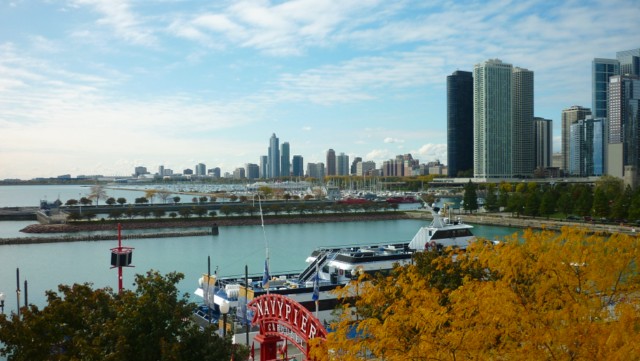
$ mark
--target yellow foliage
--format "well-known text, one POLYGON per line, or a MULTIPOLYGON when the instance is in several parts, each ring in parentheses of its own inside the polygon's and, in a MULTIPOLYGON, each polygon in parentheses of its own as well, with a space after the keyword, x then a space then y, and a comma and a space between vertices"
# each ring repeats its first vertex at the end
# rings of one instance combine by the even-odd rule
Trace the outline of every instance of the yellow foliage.
POLYGON ((336 332, 329 334, 326 343, 314 348, 315 360, 360 360, 366 357, 385 360, 640 360, 640 241, 636 237, 619 234, 608 236, 589 234, 582 230, 566 228, 559 232, 526 230, 521 237, 511 236, 498 245, 478 241, 463 254, 458 254, 454 262, 449 253, 434 259, 428 272, 420 269, 420 262, 395 269, 390 275, 371 278, 364 276, 337 292, 340 297, 356 297, 356 309, 345 307, 334 327, 336 332), (442 282, 442 276, 461 278, 460 284, 442 282), (357 327, 357 337, 348 337, 353 327, 357 327), (442 284, 452 284, 450 288, 442 288, 442 284))

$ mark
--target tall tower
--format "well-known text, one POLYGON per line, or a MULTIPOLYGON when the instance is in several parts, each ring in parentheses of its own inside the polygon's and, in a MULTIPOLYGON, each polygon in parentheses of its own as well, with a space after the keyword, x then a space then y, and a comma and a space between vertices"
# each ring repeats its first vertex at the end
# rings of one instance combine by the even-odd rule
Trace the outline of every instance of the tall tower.
POLYGON ((625 171, 626 167, 634 167, 629 169, 636 173, 640 167, 640 76, 622 76, 618 75, 610 77, 609 90, 609 100, 608 137, 606 155, 606 174, 618 177, 626 176, 625 171))
POLYGON ((344 154, 345 153, 340 153, 337 157, 337 163, 336 174, 339 175, 343 176, 345 175, 349 175, 349 169, 350 171, 349 162, 349 156, 344 154))
POLYGON ((497 59, 491 59, 474 66, 473 82, 474 120, 474 176, 480 178, 510 178, 512 174, 512 108, 511 104, 512 82, 512 65, 504 63, 497 59))
POLYGON ((561 144, 562 162, 561 169, 566 172, 569 172, 571 155, 570 149, 571 139, 571 125, 581 120, 585 120, 587 116, 592 114, 591 109, 575 105, 562 111, 561 120, 561 144))
POLYGON ((451 75, 447 76, 447 149, 448 169, 450 177, 456 177, 459 172, 465 171, 473 169, 473 77, 471 72, 463 71, 456 71, 451 75))
POLYGON ((595 58, 592 63, 592 100, 593 118, 607 118, 608 87, 609 79, 611 76, 620 74, 620 65, 618 60, 614 59, 609 59, 595 58))
POLYGON ((535 142, 534 146, 535 152, 535 165, 536 169, 543 169, 551 167, 552 147, 553 138, 552 137, 552 120, 538 117, 534 117, 535 131, 535 142))
POLYGON ((535 168, 534 137, 532 136, 534 133, 534 73, 526 69, 515 67, 512 74, 512 150, 512 172, 515 177, 531 177, 535 168))
POLYGON ((280 175, 283 176, 288 177, 290 174, 290 147, 288 142, 283 142, 281 146, 281 156, 280 175))
POLYGON ((279 141, 274 132, 270 139, 270 143, 268 151, 268 169, 267 178, 276 178, 280 176, 280 158, 279 145, 279 141))
POLYGON ((295 177, 302 177, 304 176, 303 157, 300 155, 294 155, 292 159, 292 175, 295 177))
POLYGON ((334 150, 333 149, 329 149, 326 154, 326 175, 330 176, 335 175, 336 175, 336 155, 334 150))
POLYGON ((259 176, 264 179, 268 178, 268 156, 264 155, 260 157, 259 168, 259 176))
POLYGON ((640 48, 635 49, 617 52, 616 57, 619 62, 620 66, 620 75, 640 76, 640 48))
POLYGON ((357 173, 357 164, 360 162, 362 162, 362 158, 360 157, 355 157, 350 167, 350 174, 352 175, 356 175, 357 173))

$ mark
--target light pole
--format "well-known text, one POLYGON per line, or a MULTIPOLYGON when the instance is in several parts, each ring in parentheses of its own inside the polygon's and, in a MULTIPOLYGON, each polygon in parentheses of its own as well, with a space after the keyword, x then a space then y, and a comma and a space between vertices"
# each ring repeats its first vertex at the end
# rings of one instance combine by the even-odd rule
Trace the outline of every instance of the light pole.
POLYGON ((223 300, 220 306, 220 312, 222 313, 223 317, 223 332, 222 334, 224 339, 226 336, 226 327, 227 315, 229 311, 229 303, 227 300, 223 300))
POLYGON ((82 218, 82 204, 81 200, 82 198, 80 193, 79 192, 79 197, 78 201, 79 207, 79 217, 82 218))
POLYGON ((5 296, 6 295, 2 292, 0 292, 0 308, 3 315, 4 313, 5 296))

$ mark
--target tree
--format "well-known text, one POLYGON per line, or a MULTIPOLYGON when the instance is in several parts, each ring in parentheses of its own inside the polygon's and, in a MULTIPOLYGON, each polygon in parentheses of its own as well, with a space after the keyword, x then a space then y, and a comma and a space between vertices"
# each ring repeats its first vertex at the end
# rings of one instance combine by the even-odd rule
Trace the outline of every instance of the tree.
POLYGON ((362 276, 337 292, 342 300, 355 299, 355 309, 344 306, 325 344, 317 340, 312 343, 312 358, 327 361, 330 349, 333 359, 347 360, 366 359, 403 360, 433 360, 488 359, 523 360, 639 359, 640 323, 639 305, 640 277, 637 272, 640 259, 640 239, 620 234, 603 237, 587 233, 583 230, 565 228, 561 233, 525 231, 522 237, 514 236, 507 238, 499 245, 488 242, 476 242, 463 253, 447 253, 440 255, 420 255, 413 264, 395 268, 389 275, 362 276), (360 322, 354 322, 353 310, 360 322), (346 337, 355 333, 356 337, 346 337))
POLYGON ((96 205, 99 205, 99 200, 101 199, 105 199, 108 197, 105 188, 100 184, 96 184, 91 187, 91 189, 88 198, 96 201, 96 205))
POLYGON ((153 212, 154 217, 158 219, 163 218, 166 213, 167 212, 163 209, 154 209, 153 212))
POLYGON ((176 204, 180 203, 181 198, 178 196, 174 196, 173 198, 174 204, 176 204))
POLYGON ((489 185, 486 194, 484 206, 488 211, 494 212, 499 210, 498 198, 495 192, 495 188, 493 185, 489 185))
POLYGON ((127 202, 126 198, 122 197, 118 197, 120 198, 117 198, 116 202, 122 206, 127 203, 127 202))
POLYGON ((196 324, 187 321, 195 306, 184 296, 179 298, 176 284, 184 278, 180 273, 170 273, 164 276, 150 270, 146 275, 136 275, 136 290, 124 290, 119 295, 108 288, 93 290, 90 284, 59 285, 58 292, 47 291, 47 305, 41 310, 33 305, 21 308, 21 318, 14 314, 9 317, 0 314, 0 354, 14 360, 163 360, 217 360, 233 358, 245 359, 248 351, 246 347, 232 347, 230 338, 224 339, 216 336, 214 332, 215 326, 210 326, 201 332, 196 324))
POLYGON ((78 204, 78 200, 74 199, 70 199, 65 202, 65 205, 70 206, 74 206, 78 204))
POLYGON ((116 204, 116 199, 114 197, 110 197, 106 199, 105 203, 110 206, 114 206, 112 205, 116 204))
POLYGON ((121 210, 117 209, 115 210, 110 211, 108 217, 116 220, 122 217, 123 212, 121 210))
POLYGON ((139 197, 135 199, 135 204, 137 205, 141 205, 148 204, 149 201, 148 200, 146 197, 139 197))
POLYGON ((186 219, 190 217, 191 213, 191 210, 187 208, 183 208, 179 210, 179 212, 180 216, 186 219))
POLYGON ((80 200, 80 202, 83 206, 87 206, 91 204, 92 204, 92 200, 86 197, 82 197, 80 200))
POLYGON ((226 216, 224 217, 229 217, 234 211, 233 207, 227 206, 229 205, 227 205, 221 206, 220 211, 220 212, 226 216))
POLYGON ((201 206, 196 206, 198 207, 193 207, 193 213, 200 218, 204 217, 208 212, 207 209, 201 206))
POLYGON ((161 189, 157 191, 157 193, 158 197, 166 204, 168 199, 171 197, 171 193, 169 190, 165 189, 161 189))
POLYGON ((465 189, 463 199, 463 206, 465 210, 471 213, 478 210, 478 204, 477 199, 476 186, 469 180, 468 184, 463 188, 465 189))

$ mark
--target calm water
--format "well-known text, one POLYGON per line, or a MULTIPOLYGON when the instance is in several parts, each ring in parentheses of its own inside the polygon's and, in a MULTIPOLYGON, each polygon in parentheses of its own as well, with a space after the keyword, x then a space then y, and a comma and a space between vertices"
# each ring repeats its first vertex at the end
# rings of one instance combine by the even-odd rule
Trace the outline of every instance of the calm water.
MULTIPOLYGON (((192 294, 202 273, 206 273, 207 256, 211 256, 212 271, 218 266, 220 275, 238 275, 244 273, 244 266, 248 265, 250 274, 261 275, 265 257, 265 243, 269 245, 271 273, 286 271, 299 271, 305 266, 305 259, 316 247, 355 244, 409 241, 426 221, 412 220, 392 220, 388 221, 285 225, 267 225, 264 230, 258 226, 221 227, 219 236, 209 236, 126 240, 123 245, 134 247, 133 260, 135 267, 124 269, 124 287, 131 287, 134 274, 154 269, 164 273, 176 271, 185 274, 185 280, 178 285, 181 292, 192 294)), ((6 294, 5 312, 15 311, 16 305, 16 268, 20 268, 20 288, 24 288, 24 279, 28 281, 29 302, 41 307, 45 305, 45 290, 57 290, 57 285, 90 282, 96 287, 117 287, 117 270, 109 268, 110 249, 117 246, 117 241, 100 241, 28 245, 0 246, 0 291, 6 294)), ((42 194, 64 194, 75 195, 79 186, 22 186, 22 189, 14 189, 14 193, 33 193, 37 203, 42 194)), ((473 234, 492 239, 512 234, 518 229, 477 225, 473 234)), ((0 237, 15 237, 21 228, 34 222, 24 221, 0 221, 0 237)), ((6 187, 0 187, 1 202, 5 203, 6 187)), ((19 199, 10 205, 26 204, 33 201, 19 199)), ((22 295, 20 303, 25 302, 22 295)))

